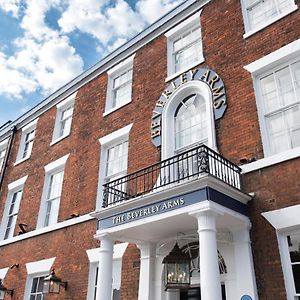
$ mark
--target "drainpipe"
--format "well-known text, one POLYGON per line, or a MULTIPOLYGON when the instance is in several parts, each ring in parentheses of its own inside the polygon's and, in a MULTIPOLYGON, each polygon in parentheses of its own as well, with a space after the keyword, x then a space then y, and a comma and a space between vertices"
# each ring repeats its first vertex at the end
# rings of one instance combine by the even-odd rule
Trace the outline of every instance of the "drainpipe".
MULTIPOLYGON (((17 130, 17 128, 16 126, 12 126, 11 129, 11 133, 8 144, 6 153, 5 154, 5 158, 3 163, 2 168, 0 171, 0 192, 2 188, 2 184, 3 182, 4 176, 8 162, 8 161, 10 154, 14 137, 17 130)), ((8 123, 11 123, 9 122, 8 122, 2 126, 1 127, 1 128, 8 123)))

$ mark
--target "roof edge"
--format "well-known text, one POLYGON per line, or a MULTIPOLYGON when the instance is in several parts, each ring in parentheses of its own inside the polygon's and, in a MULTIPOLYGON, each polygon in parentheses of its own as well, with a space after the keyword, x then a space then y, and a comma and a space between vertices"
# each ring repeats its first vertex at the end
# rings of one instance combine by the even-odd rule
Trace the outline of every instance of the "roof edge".
POLYGON ((166 31, 201 8, 211 0, 187 0, 179 5, 156 21, 124 44, 109 54, 100 61, 87 70, 80 74, 60 88, 40 102, 28 111, 0 130, 0 140, 5 139, 10 133, 11 129, 15 126, 19 129, 46 111, 50 108, 70 95, 102 73, 106 71, 123 60, 166 31))

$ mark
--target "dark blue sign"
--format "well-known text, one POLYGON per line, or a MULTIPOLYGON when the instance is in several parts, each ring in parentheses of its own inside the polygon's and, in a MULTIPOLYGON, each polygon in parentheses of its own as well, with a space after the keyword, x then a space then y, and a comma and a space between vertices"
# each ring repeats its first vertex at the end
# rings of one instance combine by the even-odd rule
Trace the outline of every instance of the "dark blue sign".
POLYGON ((199 190, 159 201, 151 204, 135 208, 136 209, 127 210, 116 215, 114 215, 104 218, 99 221, 98 228, 104 229, 113 227, 117 226, 163 213, 184 207, 207 200, 210 200, 245 215, 248 215, 248 206, 232 198, 209 187, 206 187, 199 190))

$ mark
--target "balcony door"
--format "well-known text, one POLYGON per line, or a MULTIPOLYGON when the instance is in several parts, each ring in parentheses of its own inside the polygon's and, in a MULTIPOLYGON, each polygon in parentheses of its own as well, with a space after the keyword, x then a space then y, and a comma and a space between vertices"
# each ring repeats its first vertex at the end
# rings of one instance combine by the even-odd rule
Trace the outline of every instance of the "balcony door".
POLYGON ((181 101, 178 106, 176 110, 174 115, 175 129, 175 149, 174 154, 178 154, 198 144, 207 144, 208 139, 207 126, 207 119, 205 99, 201 95, 197 94, 192 94, 181 101))
POLYGON ((185 84, 175 92, 165 105, 162 116, 162 159, 166 159, 173 156, 184 152, 200 144, 204 144, 213 149, 216 149, 215 129, 211 90, 208 85, 200 81, 192 81, 185 84))

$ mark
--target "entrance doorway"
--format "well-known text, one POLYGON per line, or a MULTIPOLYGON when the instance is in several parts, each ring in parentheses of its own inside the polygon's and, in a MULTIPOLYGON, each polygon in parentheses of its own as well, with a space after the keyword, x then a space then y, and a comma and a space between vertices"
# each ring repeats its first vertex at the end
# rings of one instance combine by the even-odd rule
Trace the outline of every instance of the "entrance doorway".
MULTIPOLYGON (((180 300, 201 300, 201 296, 200 287, 192 287, 187 290, 183 291, 180 292, 180 300)), ((222 300, 226 300, 226 297, 225 286, 223 283, 221 286, 222 298, 222 300)))

